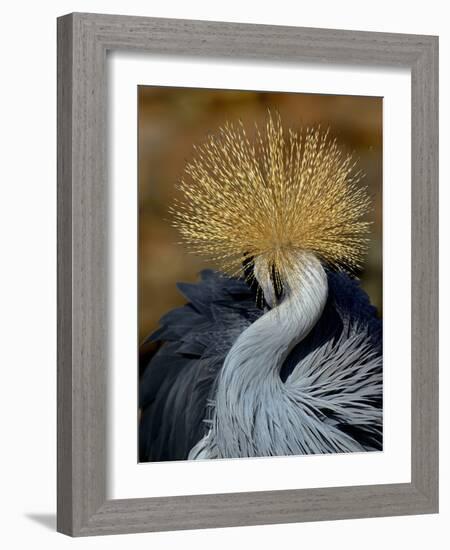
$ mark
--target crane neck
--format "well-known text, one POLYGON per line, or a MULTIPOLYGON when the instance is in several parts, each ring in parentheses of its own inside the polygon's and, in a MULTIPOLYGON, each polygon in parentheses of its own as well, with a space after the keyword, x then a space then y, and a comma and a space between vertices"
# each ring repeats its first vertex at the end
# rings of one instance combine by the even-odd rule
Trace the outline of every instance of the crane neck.
POLYGON ((242 369, 257 369, 262 373, 272 372, 278 375, 286 358, 294 346, 303 340, 313 328, 321 316, 328 296, 328 285, 326 273, 320 261, 312 253, 301 253, 283 277, 283 295, 280 302, 276 303, 274 288, 269 269, 265 266, 255 262, 255 276, 263 291, 266 300, 272 308, 242 333, 230 351, 225 361, 224 368, 233 368, 232 363, 239 363, 242 369))
MULTIPOLYGON (((266 456, 273 453, 273 442, 266 431, 276 417, 287 418, 290 410, 289 387, 280 377, 280 371, 286 358, 295 345, 304 339, 315 325, 321 315, 327 299, 328 289, 326 274, 320 262, 314 255, 302 253, 283 281, 283 295, 279 304, 275 305, 273 286, 267 266, 255 263, 255 275, 265 294, 266 300, 274 306, 244 331, 238 338, 227 355, 217 383, 214 416, 210 433, 193 449, 191 457, 217 457, 266 456)), ((289 423, 276 422, 278 432, 277 437, 281 442, 289 441, 288 434, 282 433, 284 429, 289 429, 289 423)))
POLYGON ((309 334, 321 316, 328 296, 328 285, 326 273, 320 261, 312 254, 302 253, 283 278, 283 295, 280 303, 275 305, 275 296, 269 269, 256 262, 255 267, 255 276, 263 291, 267 302, 274 306, 244 331, 238 338, 225 359, 221 375, 221 379, 236 375, 243 383, 247 376, 250 381, 256 379, 268 381, 267 376, 270 372, 278 377, 284 362, 291 350, 309 334))

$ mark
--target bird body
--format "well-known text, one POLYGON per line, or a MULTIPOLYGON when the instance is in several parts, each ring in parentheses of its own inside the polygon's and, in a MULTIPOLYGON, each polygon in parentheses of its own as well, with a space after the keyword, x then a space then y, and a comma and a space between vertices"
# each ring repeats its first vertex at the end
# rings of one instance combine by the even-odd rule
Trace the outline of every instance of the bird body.
MULTIPOLYGON (((205 270, 197 284, 180 284, 179 288, 189 301, 185 306, 171 311, 161 321, 161 327, 151 336, 151 340, 164 342, 147 367, 141 380, 139 398, 142 415, 140 426, 140 461, 159 461, 218 456, 218 451, 213 448, 211 435, 219 379, 227 354, 242 334, 266 313, 256 305, 256 294, 243 279, 229 279, 216 271, 205 270)), ((375 309, 357 282, 345 274, 326 271, 328 294, 320 319, 305 338, 294 346, 282 364, 279 374, 281 384, 297 385, 300 393, 303 379, 303 398, 311 396, 317 404, 317 391, 321 392, 319 405, 316 409, 316 418, 353 437, 355 450, 380 450, 382 446, 382 328, 375 309), (334 372, 330 363, 317 372, 312 364, 310 373, 305 371, 305 359, 312 356, 318 361, 333 349, 341 349, 343 342, 354 342, 355 334, 365 343, 366 355, 373 358, 359 367, 358 361, 342 365, 343 369, 334 372), (354 391, 357 405, 351 410, 344 405, 354 391), (358 399, 367 415, 358 417, 358 399), (338 406, 333 409, 335 398, 338 406)), ((266 456, 294 454, 286 450, 264 454, 254 448, 248 456, 266 456)), ((323 448, 311 447, 295 454, 321 453, 323 448)), ((252 409, 256 416, 266 401, 259 403, 255 398, 252 409)), ((293 433, 283 416, 279 427, 293 433)), ((339 452, 328 446, 328 452, 339 452)), ((270 407, 264 418, 271 415, 270 407)), ((299 433, 303 432, 303 428, 296 426, 299 433)), ((243 456, 241 452, 230 457, 243 456)))
POLYGON ((244 130, 228 126, 204 145, 197 159, 186 168, 191 181, 180 185, 185 200, 173 208, 174 223, 190 248, 222 262, 224 272, 204 271, 197 285, 178 285, 189 301, 184 307, 168 312, 151 339, 163 343, 146 368, 140 384, 140 460, 163 460, 248 457, 380 450, 382 446, 382 364, 381 323, 366 294, 345 270, 360 266, 368 224, 360 219, 370 204, 364 188, 358 186, 359 175, 352 175, 353 165, 349 156, 343 156, 328 134, 307 130, 305 138, 290 131, 286 139, 280 120, 269 119, 264 137, 258 130, 257 146, 251 144, 244 130))

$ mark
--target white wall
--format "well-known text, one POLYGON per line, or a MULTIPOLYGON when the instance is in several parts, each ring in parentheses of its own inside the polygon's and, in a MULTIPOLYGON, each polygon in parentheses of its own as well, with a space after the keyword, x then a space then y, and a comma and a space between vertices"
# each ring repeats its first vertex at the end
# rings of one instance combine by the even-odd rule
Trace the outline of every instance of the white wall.
MULTIPOLYGON (((400 2, 377 0, 372 2, 324 0, 310 3, 281 0, 271 3, 258 0, 216 2, 209 0, 148 2, 135 0, 26 2, 17 0, 2 5, 0 111, 1 150, 0 207, 1 240, 0 329, 2 382, 0 388, 1 443, 0 494, 2 525, 0 536, 4 548, 38 546, 46 549, 71 547, 134 548, 150 545, 154 548, 239 548, 247 546, 269 548, 286 545, 302 548, 382 549, 400 544, 404 549, 447 548, 450 516, 449 480, 450 446, 448 422, 449 354, 443 351, 441 361, 441 512, 439 516, 376 519, 296 525, 139 535, 71 540, 54 532, 55 494, 55 385, 56 301, 55 297, 56 177, 55 131, 56 119, 56 16, 73 11, 81 11, 338 28, 440 35, 441 71, 441 182, 449 183, 450 22, 445 12, 445 2, 437 0, 400 2)), ((449 185, 441 185, 442 223, 442 301, 449 306, 449 292, 444 275, 449 264, 447 236, 449 231, 449 185)), ((449 327, 444 317, 442 326, 444 348, 449 327)))

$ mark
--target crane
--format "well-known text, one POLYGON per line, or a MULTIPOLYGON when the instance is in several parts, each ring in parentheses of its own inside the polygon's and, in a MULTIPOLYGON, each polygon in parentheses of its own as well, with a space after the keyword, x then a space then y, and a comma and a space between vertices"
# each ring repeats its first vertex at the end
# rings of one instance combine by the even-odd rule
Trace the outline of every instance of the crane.
POLYGON ((186 305, 168 312, 148 340, 162 342, 159 349, 146 366, 139 385, 139 457, 141 461, 257 457, 369 451, 382 450, 382 324, 376 310, 352 273, 361 268, 368 243, 370 224, 365 218, 372 204, 367 188, 361 184, 363 175, 350 155, 342 152, 336 140, 318 126, 299 131, 285 130, 280 117, 269 112, 265 126, 251 136, 242 123, 227 123, 197 148, 178 185, 180 196, 170 207, 171 219, 189 250, 221 265, 219 270, 204 269, 197 284, 180 283, 178 287, 187 299, 186 305))

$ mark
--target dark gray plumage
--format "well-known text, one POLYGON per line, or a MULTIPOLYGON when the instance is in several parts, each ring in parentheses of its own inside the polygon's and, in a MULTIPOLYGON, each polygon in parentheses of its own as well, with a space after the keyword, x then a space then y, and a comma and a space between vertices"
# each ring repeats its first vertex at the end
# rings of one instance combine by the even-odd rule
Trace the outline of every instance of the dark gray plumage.
MULTIPOLYGON (((264 310, 258 307, 255 291, 242 280, 228 278, 212 270, 204 270, 198 284, 178 284, 179 288, 189 302, 184 306, 170 312, 161 319, 161 327, 149 338, 153 341, 161 342, 161 346, 145 368, 139 384, 139 403, 141 410, 139 441, 139 461, 185 460, 194 446, 208 433, 213 411, 217 380, 226 356, 241 333, 264 314, 264 310)), ((337 342, 350 322, 367 335, 367 346, 371 354, 381 357, 382 337, 381 323, 367 296, 356 281, 345 274, 327 271, 328 295, 322 315, 310 333, 291 350, 280 371, 280 379, 285 382, 298 364, 311 353, 329 343, 337 342)), ((360 378, 357 384, 371 384, 362 399, 361 406, 379 410, 376 421, 370 425, 363 419, 355 424, 355 415, 350 416, 352 423, 346 422, 345 403, 342 411, 324 406, 316 413, 335 430, 346 435, 364 450, 382 449, 381 403, 381 359, 368 373, 360 378)))

